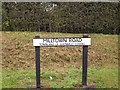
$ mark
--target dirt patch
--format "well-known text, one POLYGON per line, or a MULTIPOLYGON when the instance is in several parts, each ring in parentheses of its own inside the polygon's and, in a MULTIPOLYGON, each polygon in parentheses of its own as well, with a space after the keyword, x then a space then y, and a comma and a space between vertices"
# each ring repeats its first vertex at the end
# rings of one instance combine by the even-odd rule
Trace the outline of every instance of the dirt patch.
POLYGON ((95 85, 91 84, 91 85, 84 86, 80 84, 77 84, 73 85, 73 88, 85 88, 90 89, 91 88, 95 88, 95 85))
MULTIPOLYGON (((34 33, 30 33, 26 32, 23 33, 19 32, 2 32, 2 53, 3 59, 2 61, 3 67, 7 67, 24 68, 29 68, 34 69, 35 67, 35 49, 32 45, 32 40, 34 36, 34 33)), ((112 63, 113 65, 113 62, 116 66, 118 62, 118 40, 117 36, 108 35, 106 36, 104 35, 100 37, 93 35, 92 41, 92 46, 89 47, 88 57, 89 67, 92 68, 93 66, 96 67, 102 67, 112 63), (104 43, 101 43, 102 42, 104 43)), ((68 47, 41 47, 40 51, 41 57, 41 67, 46 67, 50 64, 52 65, 57 64, 62 67, 68 64, 78 68, 81 67, 82 63, 82 47, 78 46, 72 46, 68 47)), ((42 37, 47 36, 47 35, 50 36, 53 34, 47 33, 42 33, 42 37)), ((71 36, 73 36, 72 33, 71 36)), ((68 36, 70 36, 69 34, 68 36)))

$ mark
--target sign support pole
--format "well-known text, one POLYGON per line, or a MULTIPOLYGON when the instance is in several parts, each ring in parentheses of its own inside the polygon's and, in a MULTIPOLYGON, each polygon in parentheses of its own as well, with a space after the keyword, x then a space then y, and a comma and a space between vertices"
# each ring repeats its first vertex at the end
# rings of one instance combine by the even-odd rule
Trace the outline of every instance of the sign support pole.
MULTIPOLYGON (((82 68, 82 84, 83 86, 87 86, 87 74, 88 60, 88 46, 83 46, 83 55, 82 68)), ((85 34, 84 33, 83 38, 88 38, 88 36, 89 35, 85 34)))
MULTIPOLYGON (((40 88, 40 46, 35 46, 36 59, 36 87, 39 88, 40 88)), ((39 39, 40 38, 39 35, 36 35, 34 39, 39 39)))
POLYGON ((40 46, 79 46, 77 45, 83 46, 83 52, 82 67, 82 84, 83 88, 85 86, 87 86, 87 76, 88 60, 88 46, 91 45, 91 37, 90 39, 86 33, 85 35, 84 33, 83 38, 74 38, 76 37, 70 38, 64 38, 66 39, 62 38, 40 38, 39 35, 36 35, 33 40, 33 46, 35 46, 36 62, 36 87, 39 88, 40 88, 40 46), (59 41, 57 40, 61 40, 59 41), (62 43, 61 41, 62 40, 62 43))

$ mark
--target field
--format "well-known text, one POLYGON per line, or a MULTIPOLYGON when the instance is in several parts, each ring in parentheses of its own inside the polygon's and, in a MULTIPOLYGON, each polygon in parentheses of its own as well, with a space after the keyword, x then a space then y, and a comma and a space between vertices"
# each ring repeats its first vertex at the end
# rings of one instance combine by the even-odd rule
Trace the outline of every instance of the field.
MULTIPOLYGON (((30 85, 35 85, 36 80, 35 71, 35 49, 32 44, 32 39, 34 38, 35 34, 39 34, 41 38, 42 37, 82 37, 82 34, 78 34, 60 33, 37 32, 36 32, 2 32, 2 52, 1 50, 2 56, 2 88, 26 88, 30 85)), ((41 87, 48 88, 78 88, 81 86, 82 82, 82 47, 80 46, 73 46, 65 47, 67 46, 63 47, 41 47, 40 49, 41 57, 41 87), (49 78, 52 77, 52 79, 49 78)), ((96 88, 118 88, 118 35, 114 35, 94 34, 89 34, 92 39, 92 46, 89 47, 88 58, 88 85, 93 84, 91 85, 95 85, 96 88)))

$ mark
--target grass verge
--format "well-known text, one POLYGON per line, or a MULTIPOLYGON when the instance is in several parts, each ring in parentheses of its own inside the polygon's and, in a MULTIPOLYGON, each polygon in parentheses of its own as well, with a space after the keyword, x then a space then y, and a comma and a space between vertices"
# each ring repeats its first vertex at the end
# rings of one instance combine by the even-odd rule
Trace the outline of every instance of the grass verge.
MULTIPOLYGON (((25 88, 29 85, 35 85, 35 49, 32 45, 32 40, 36 33, 40 35, 42 37, 82 37, 82 34, 73 34, 57 33, 37 32, 2 32, 2 50, 0 53, 2 53, 2 88, 25 88)), ((53 88, 71 88, 76 86, 74 85, 80 85, 82 81, 82 47, 76 46, 77 47, 71 46, 69 47, 41 47, 41 86, 48 88, 52 87, 53 88), (52 77, 52 79, 49 78, 52 77)), ((94 84, 98 88, 118 88, 118 35, 113 35, 93 34, 89 34, 92 39, 92 46, 89 47, 88 58, 88 84, 94 84)))

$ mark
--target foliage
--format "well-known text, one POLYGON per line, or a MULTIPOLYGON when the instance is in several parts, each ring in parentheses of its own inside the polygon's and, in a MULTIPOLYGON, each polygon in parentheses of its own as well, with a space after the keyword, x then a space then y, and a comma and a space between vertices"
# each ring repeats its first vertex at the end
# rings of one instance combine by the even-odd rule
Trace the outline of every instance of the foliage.
POLYGON ((2 3, 2 15, 3 23, 2 21, 3 27, 2 26, 4 32, 6 30, 14 31, 12 30, 19 31, 39 31, 56 32, 75 33, 102 33, 115 34, 119 33, 119 29, 118 8, 118 3, 104 3, 96 2, 98 3, 93 2, 89 3, 85 2, 51 2, 47 3, 39 2, 16 2, 18 3, 10 2, 6 2, 2 3))

